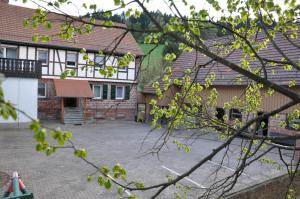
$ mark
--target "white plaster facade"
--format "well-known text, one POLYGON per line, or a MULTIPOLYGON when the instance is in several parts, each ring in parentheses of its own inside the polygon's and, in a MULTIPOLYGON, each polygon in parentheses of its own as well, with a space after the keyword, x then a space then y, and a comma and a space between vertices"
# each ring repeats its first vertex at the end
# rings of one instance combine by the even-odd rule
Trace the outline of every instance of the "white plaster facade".
MULTIPOLYGON (((24 78, 6 77, 2 82, 2 86, 4 93, 4 99, 13 103, 15 107, 23 111, 31 117, 35 119, 37 119, 37 104, 38 98, 37 93, 38 83, 38 79, 28 78, 24 78)), ((0 117, 0 123, 11 123, 9 124, 17 123, 15 124, 23 123, 27 123, 31 121, 28 117, 19 112, 17 112, 17 119, 16 121, 11 118, 7 119, 9 120, 4 120, 0 117)))

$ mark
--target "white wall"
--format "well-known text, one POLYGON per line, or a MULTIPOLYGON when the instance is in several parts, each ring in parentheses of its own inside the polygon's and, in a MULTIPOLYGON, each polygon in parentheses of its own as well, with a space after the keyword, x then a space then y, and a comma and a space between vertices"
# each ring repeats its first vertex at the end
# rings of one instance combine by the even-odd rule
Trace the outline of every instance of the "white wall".
MULTIPOLYGON (((77 53, 78 57, 78 72, 77 77, 80 78, 93 79, 93 81, 103 81, 103 80, 107 81, 108 79, 113 82, 118 80, 123 81, 133 82, 135 79, 135 61, 131 62, 128 67, 128 72, 118 72, 114 73, 112 77, 106 78, 100 74, 98 70, 94 72, 94 68, 90 66, 86 72, 86 64, 87 62, 83 59, 83 55, 77 52, 73 51, 69 51, 56 49, 46 48, 39 48, 33 47, 19 46, 19 58, 22 59, 26 59, 26 58, 34 60, 37 58, 36 52, 41 49, 49 52, 49 61, 48 65, 44 65, 42 68, 42 76, 45 78, 55 78, 54 76, 58 77, 62 71, 66 69, 65 59, 66 61, 66 52, 77 53), (85 69, 83 70, 80 69, 85 67, 85 69)), ((113 65, 117 71, 117 64, 116 60, 117 60, 114 56, 110 56, 107 61, 107 65, 113 65)), ((94 61, 95 53, 88 53, 89 58, 94 61)), ((73 77, 69 78, 72 79, 73 77)))
MULTIPOLYGON (((9 100, 19 109, 23 111, 32 117, 32 118, 37 119, 37 99, 38 101, 37 92, 38 80, 36 79, 24 78, 13 78, 7 77, 2 83, 2 87, 4 92, 4 96, 5 100, 9 100)), ((17 114, 18 116, 16 121, 10 118, 9 120, 3 120, 1 116, 0 120, 0 123, 23 123, 30 122, 30 119, 29 119, 22 114, 18 112, 17 114)))

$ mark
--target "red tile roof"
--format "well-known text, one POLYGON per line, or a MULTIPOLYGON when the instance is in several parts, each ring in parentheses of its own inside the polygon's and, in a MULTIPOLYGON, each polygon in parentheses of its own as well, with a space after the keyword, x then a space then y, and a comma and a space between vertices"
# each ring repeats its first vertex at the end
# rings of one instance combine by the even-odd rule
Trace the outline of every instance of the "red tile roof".
MULTIPOLYGON (((63 19, 59 15, 52 13, 48 14, 48 19, 51 20, 55 19, 58 21, 53 22, 53 26, 50 30, 43 27, 39 27, 36 31, 32 28, 24 28, 23 23, 24 19, 28 18, 29 20, 34 14, 35 10, 18 6, 11 5, 0 1, 0 41, 22 42, 28 44, 35 44, 51 46, 55 47, 80 49, 84 48, 88 50, 93 51, 105 50, 109 51, 113 49, 116 43, 115 39, 120 38, 120 36, 126 31, 121 29, 111 28, 94 27, 92 34, 80 35, 75 36, 75 40, 66 40, 62 39, 57 36, 52 35, 58 35, 61 22, 56 19, 63 19), (39 42, 38 43, 32 42, 32 37, 36 34, 53 36, 51 41, 47 43, 39 42)), ((123 38, 115 52, 120 54, 124 54, 130 52, 138 56, 143 54, 137 43, 130 32, 123 38)), ((123 24, 119 24, 117 25, 126 26, 123 24)), ((101 23, 101 21, 97 21, 97 23, 101 23)))

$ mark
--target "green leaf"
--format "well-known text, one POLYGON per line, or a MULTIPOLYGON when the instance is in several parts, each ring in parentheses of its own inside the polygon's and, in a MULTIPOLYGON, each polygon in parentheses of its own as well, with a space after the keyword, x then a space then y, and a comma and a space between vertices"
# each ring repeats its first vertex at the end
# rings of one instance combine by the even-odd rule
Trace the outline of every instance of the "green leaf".
POLYGON ((240 43, 237 39, 233 44, 233 48, 235 49, 239 49, 240 47, 240 43))
POLYGON ((108 179, 105 183, 104 185, 107 190, 109 190, 111 187, 111 181, 108 179))
POLYGON ((104 178, 101 176, 99 176, 97 180, 98 184, 101 186, 103 186, 105 182, 104 178))
POLYGON ((135 10, 135 16, 134 14, 135 18, 139 18, 141 16, 141 12, 139 10, 135 10))
POLYGON ((39 151, 43 151, 43 145, 40 143, 39 142, 36 146, 36 151, 41 152, 39 151))
POLYGON ((135 187, 139 189, 143 189, 144 188, 144 184, 139 182, 136 182, 135 185, 135 187))
POLYGON ((86 158, 87 157, 87 153, 85 149, 77 149, 79 150, 75 150, 74 153, 75 156, 81 158, 86 158))
POLYGON ((76 74, 76 71, 75 70, 71 70, 70 73, 70 74, 73 78, 76 74))
POLYGON ((35 35, 32 37, 32 41, 34 42, 38 42, 39 38, 39 36, 35 35))
POLYGON ((50 29, 52 28, 52 22, 48 21, 47 24, 47 28, 50 29))
POLYGON ((50 37, 46 35, 44 35, 41 37, 41 41, 45 43, 48 43, 50 41, 50 37))
POLYGON ((92 180, 92 176, 88 175, 90 176, 87 176, 87 182, 91 182, 92 180))
POLYGON ((54 150, 52 147, 47 147, 46 151, 45 152, 47 156, 49 156, 53 154, 54 150))
POLYGON ((117 192, 120 196, 123 196, 124 192, 124 189, 122 187, 118 187, 117 192))
POLYGON ((121 3, 121 1, 119 0, 114 0, 114 2, 115 6, 119 6, 121 3))
POLYGON ((102 167, 100 170, 100 172, 104 174, 104 175, 108 175, 108 174, 110 171, 110 169, 106 167, 102 167))
POLYGON ((46 133, 46 129, 42 128, 44 129, 41 129, 35 133, 34 138, 35 138, 37 142, 39 142, 43 143, 45 141, 47 134, 46 133))
POLYGON ((64 133, 64 137, 65 141, 70 140, 71 139, 73 135, 72 132, 68 131, 64 133))
POLYGON ((28 28, 30 24, 29 19, 25 19, 23 22, 23 26, 26 28, 28 28))

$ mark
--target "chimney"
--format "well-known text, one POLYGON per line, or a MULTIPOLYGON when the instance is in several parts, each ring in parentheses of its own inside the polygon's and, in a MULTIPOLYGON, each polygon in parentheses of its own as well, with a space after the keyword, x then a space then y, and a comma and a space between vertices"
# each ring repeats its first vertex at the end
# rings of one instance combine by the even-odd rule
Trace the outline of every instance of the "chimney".
POLYGON ((9 2, 9 0, 0 0, 0 3, 4 3, 8 4, 9 2))

